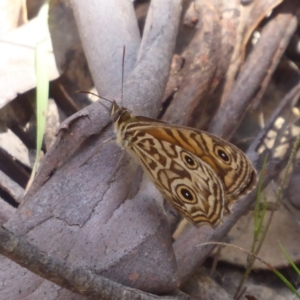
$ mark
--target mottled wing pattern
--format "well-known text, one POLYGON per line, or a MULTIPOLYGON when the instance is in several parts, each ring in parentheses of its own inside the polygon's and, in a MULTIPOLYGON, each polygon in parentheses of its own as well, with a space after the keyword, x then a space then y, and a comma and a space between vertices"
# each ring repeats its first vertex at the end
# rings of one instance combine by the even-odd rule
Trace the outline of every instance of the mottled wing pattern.
POLYGON ((224 213, 228 213, 232 203, 251 191, 256 183, 256 172, 246 155, 235 146, 222 139, 202 131, 186 127, 172 125, 153 119, 135 116, 125 108, 119 107, 114 101, 111 113, 117 138, 117 144, 126 149, 131 156, 135 157, 163 195, 188 219, 198 226, 205 223, 215 226, 221 221, 224 213))
MULTIPOLYGON (((230 143, 220 138, 202 131, 186 127, 181 127, 164 123, 163 126, 157 126, 161 123, 156 123, 140 122, 137 127, 137 123, 134 130, 136 133, 141 132, 151 135, 153 139, 157 139, 161 141, 166 141, 173 145, 177 145, 195 155, 211 167, 215 174, 220 180, 223 186, 226 200, 226 208, 229 209, 232 204, 243 196, 249 193, 254 187, 256 183, 256 172, 247 156, 239 149, 230 143)), ((131 125, 129 125, 127 130, 131 131, 131 125)))
POLYGON ((178 146, 165 141, 161 141, 143 132, 134 133, 138 140, 129 144, 127 150, 131 155, 137 159, 140 164, 158 188, 170 203, 186 217, 196 225, 206 223, 215 226, 222 220, 224 208, 224 193, 222 184, 209 165, 193 154, 178 146))

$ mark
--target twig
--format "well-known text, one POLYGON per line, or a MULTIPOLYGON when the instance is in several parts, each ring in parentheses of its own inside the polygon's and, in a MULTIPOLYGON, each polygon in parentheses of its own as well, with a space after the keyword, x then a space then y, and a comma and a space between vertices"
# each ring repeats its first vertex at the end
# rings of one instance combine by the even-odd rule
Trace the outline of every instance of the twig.
POLYGON ((211 123, 209 131, 215 134, 220 135, 228 139, 233 135, 237 127, 253 101, 255 100, 255 93, 260 86, 263 79, 265 86, 270 77, 267 71, 273 71, 275 66, 278 62, 290 39, 297 27, 297 18, 293 10, 295 4, 291 1, 285 1, 278 16, 269 22, 265 27, 259 41, 249 56, 243 68, 238 77, 236 82, 224 104, 215 116, 211 123), (261 61, 258 66, 257 61, 261 61))
POLYGON ((280 102, 278 106, 264 127, 258 135, 256 139, 251 144, 247 151, 248 153, 252 153, 256 152, 256 151, 266 136, 269 130, 273 127, 276 120, 288 106, 290 106, 293 101, 294 101, 297 96, 298 99, 300 92, 300 81, 280 102))
POLYGON ((82 267, 75 267, 60 259, 53 257, 42 251, 37 247, 29 243, 26 238, 17 236, 0 226, 0 254, 3 255, 36 274, 60 286, 68 289, 73 292, 84 296, 88 296, 92 299, 124 299, 125 295, 127 299, 137 299, 150 300, 155 299, 178 300, 189 299, 189 296, 182 293, 174 296, 165 296, 165 297, 153 295, 145 292, 124 286, 94 273, 82 267))

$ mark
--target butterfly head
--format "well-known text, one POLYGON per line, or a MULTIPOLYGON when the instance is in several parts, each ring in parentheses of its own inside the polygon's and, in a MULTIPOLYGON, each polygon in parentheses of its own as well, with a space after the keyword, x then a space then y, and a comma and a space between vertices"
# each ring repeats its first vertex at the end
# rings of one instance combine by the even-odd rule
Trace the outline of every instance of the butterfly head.
POLYGON ((113 122, 116 123, 124 122, 127 123, 131 121, 133 119, 135 119, 134 115, 125 107, 121 107, 114 101, 113 101, 110 113, 110 116, 113 122))
POLYGON ((110 116, 111 114, 111 120, 113 121, 115 136, 116 134, 116 143, 123 148, 127 148, 128 144, 130 144, 130 141, 129 141, 127 132, 128 124, 135 122, 137 119, 128 109, 124 107, 120 107, 114 100, 112 103, 111 111, 110 116))

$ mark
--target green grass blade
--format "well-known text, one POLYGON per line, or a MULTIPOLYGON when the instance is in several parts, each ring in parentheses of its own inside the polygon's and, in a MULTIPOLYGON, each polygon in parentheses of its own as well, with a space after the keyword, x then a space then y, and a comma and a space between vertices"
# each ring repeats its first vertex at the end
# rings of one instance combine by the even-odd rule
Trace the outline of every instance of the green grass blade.
POLYGON ((46 118, 48 104, 49 90, 48 63, 48 43, 47 38, 45 34, 48 31, 42 29, 48 27, 48 11, 49 5, 47 2, 42 8, 39 14, 41 28, 40 31, 42 34, 38 40, 36 44, 35 55, 35 68, 37 81, 36 94, 36 109, 37 125, 36 148, 36 156, 30 180, 29 181, 28 186, 30 186, 36 172, 39 160, 42 147, 44 132, 45 132, 46 118))
POLYGON ((280 242, 278 242, 282 252, 283 252, 283 254, 289 263, 291 265, 298 275, 300 278, 300 271, 299 269, 292 260, 288 253, 287 253, 283 247, 280 242))

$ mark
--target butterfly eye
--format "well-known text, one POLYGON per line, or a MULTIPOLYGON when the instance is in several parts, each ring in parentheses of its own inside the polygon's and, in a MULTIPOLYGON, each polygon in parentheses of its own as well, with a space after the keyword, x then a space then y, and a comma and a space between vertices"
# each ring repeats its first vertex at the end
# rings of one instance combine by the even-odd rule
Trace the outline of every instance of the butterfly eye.
POLYGON ((220 149, 218 149, 217 153, 220 158, 224 161, 227 162, 230 160, 228 154, 227 156, 226 152, 220 149))
POLYGON ((197 199, 194 192, 191 189, 184 185, 181 185, 177 187, 176 191, 182 201, 187 202, 185 203, 193 204, 197 203, 197 199))
POLYGON ((198 164, 197 163, 191 156, 184 152, 182 153, 182 157, 183 161, 187 164, 187 167, 191 168, 189 169, 194 169, 198 168, 198 164))

